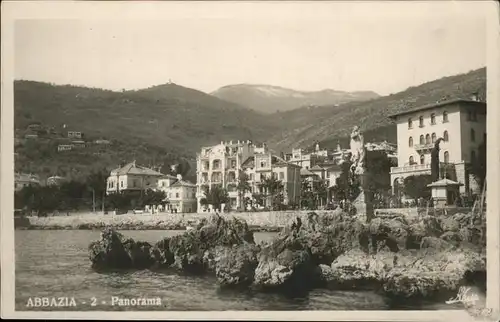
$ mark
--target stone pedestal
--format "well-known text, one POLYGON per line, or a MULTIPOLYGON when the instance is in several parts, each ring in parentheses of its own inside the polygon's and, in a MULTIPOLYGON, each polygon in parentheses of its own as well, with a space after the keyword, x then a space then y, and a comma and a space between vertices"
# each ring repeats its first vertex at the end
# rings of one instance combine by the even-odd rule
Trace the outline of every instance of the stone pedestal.
POLYGON ((370 222, 374 216, 373 197, 373 193, 369 189, 370 183, 370 177, 368 173, 364 173, 359 175, 361 186, 361 192, 356 204, 356 208, 358 216, 365 218, 366 222, 370 222))

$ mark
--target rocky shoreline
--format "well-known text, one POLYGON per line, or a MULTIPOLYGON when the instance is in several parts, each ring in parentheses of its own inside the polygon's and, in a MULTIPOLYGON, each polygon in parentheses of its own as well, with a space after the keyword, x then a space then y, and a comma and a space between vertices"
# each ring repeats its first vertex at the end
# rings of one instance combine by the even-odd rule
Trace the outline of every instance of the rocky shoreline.
POLYGON ((462 286, 477 283, 478 278, 485 279, 486 264, 485 237, 485 224, 470 214, 456 214, 448 218, 421 216, 410 221, 402 217, 387 219, 375 218, 368 225, 340 211, 333 211, 322 215, 311 213, 304 217, 296 217, 292 223, 281 230, 273 240, 256 244, 253 237, 253 232, 245 221, 235 218, 227 219, 215 214, 202 220, 195 229, 158 241, 155 245, 125 237, 110 226, 102 230, 101 239, 89 244, 89 255, 92 266, 95 271, 130 269, 161 269, 174 270, 182 274, 208 274, 216 276, 219 285, 223 287, 250 288, 261 291, 298 293, 321 287, 337 289, 370 289, 395 298, 426 298, 447 295, 456 291, 462 286))

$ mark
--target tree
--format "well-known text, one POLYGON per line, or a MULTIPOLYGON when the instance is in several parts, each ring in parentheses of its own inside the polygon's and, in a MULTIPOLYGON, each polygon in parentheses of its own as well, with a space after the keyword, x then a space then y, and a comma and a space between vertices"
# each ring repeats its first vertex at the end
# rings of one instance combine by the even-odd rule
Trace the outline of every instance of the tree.
POLYGON ((346 161, 341 164, 341 172, 339 176, 336 180, 336 185, 331 189, 333 193, 335 200, 340 201, 342 200, 353 201, 358 197, 361 191, 360 184, 359 180, 353 175, 350 169, 352 164, 350 161, 346 161))
POLYGON ((144 193, 142 199, 142 207, 149 205, 157 206, 162 204, 165 203, 166 195, 164 191, 156 191, 152 189, 147 189, 144 193))
POLYGON ((246 199, 242 197, 244 196, 246 192, 251 192, 251 186, 249 182, 247 181, 249 180, 248 176, 245 172, 240 170, 239 174, 238 183, 236 187, 236 188, 238 192, 239 202, 241 206, 242 204, 242 209, 245 210, 247 205, 246 199))
POLYGON ((387 156, 387 154, 383 151, 367 151, 366 156, 366 164, 369 169, 369 179, 367 189, 373 194, 374 202, 383 202, 389 197, 391 188, 390 170, 393 165, 391 161, 387 156))
POLYGON ((404 178, 403 189, 404 194, 413 199, 423 198, 427 199, 431 197, 431 189, 426 186, 432 182, 432 175, 415 175, 404 178))
POLYGON ((271 176, 263 178, 261 182, 261 187, 263 188, 265 196, 271 209, 274 209, 275 205, 279 207, 282 205, 284 198, 283 193, 284 187, 282 181, 277 179, 272 174, 271 176))
POLYGON ((478 154, 477 159, 472 161, 471 168, 471 173, 474 177, 478 183, 482 192, 485 183, 487 166, 487 150, 486 137, 484 137, 483 141, 480 145, 478 149, 478 154))
POLYGON ((227 204, 229 200, 229 196, 227 190, 225 189, 220 185, 215 185, 211 187, 211 188, 208 192, 205 198, 208 204, 211 204, 214 208, 215 209, 220 211, 221 207, 221 204, 227 204))

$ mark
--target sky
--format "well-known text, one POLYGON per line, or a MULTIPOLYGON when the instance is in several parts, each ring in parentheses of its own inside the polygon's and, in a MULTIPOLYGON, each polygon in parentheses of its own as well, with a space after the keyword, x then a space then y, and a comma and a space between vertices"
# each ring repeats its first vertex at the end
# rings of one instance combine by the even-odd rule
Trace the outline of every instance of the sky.
POLYGON ((39 15, 42 19, 16 20, 14 32, 14 74, 16 79, 20 79, 97 87, 115 90, 136 89, 172 82, 206 92, 211 92, 225 85, 245 83, 273 85, 308 91, 330 89, 350 91, 371 90, 385 96, 441 77, 463 73, 486 66, 486 34, 485 11, 482 5, 452 2, 420 2, 404 2, 347 4, 339 2, 299 3, 240 3, 209 5, 201 3, 198 7, 188 4, 183 7, 178 2, 176 9, 167 5, 151 7, 142 14, 118 9, 111 14, 103 8, 94 17, 73 15, 51 17, 39 15))

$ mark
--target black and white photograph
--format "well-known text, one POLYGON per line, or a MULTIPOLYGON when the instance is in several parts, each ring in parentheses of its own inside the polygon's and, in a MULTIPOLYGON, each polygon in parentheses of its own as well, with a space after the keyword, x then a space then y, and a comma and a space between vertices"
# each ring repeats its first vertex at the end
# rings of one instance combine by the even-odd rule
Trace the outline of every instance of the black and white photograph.
POLYGON ((498 105, 498 3, 486 1, 425 1, 183 2, 81 2, 9 1, 2 3, 2 132, 1 141, 2 317, 111 318, 119 312, 131 314, 129 318, 188 318, 192 312, 201 312, 198 318, 229 318, 258 319, 263 317, 292 320, 325 319, 345 318, 420 320, 498 320, 498 220, 498 105))

